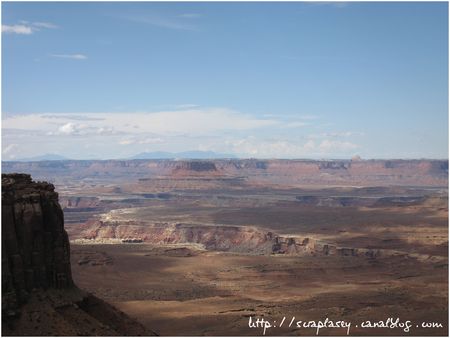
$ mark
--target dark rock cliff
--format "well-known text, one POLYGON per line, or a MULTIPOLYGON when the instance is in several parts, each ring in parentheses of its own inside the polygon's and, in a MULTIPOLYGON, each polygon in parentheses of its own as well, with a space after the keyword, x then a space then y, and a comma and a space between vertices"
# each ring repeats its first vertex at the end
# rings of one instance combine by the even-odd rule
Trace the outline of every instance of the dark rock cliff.
POLYGON ((210 161, 182 161, 176 164, 175 170, 183 170, 200 172, 209 171, 217 171, 217 169, 215 163, 210 161))
POLYGON ((68 237, 64 227, 63 213, 58 202, 58 196, 52 184, 32 181, 30 175, 21 174, 2 175, 2 310, 10 312, 26 301, 30 292, 35 288, 65 288, 73 286, 70 264, 70 254, 68 237))
POLYGON ((72 279, 70 261, 70 250, 68 236, 64 228, 64 217, 53 185, 43 182, 33 182, 29 174, 9 174, 2 176, 2 336, 91 336, 95 335, 110 336, 141 335, 148 336, 154 333, 112 306, 90 294, 78 289, 72 279))

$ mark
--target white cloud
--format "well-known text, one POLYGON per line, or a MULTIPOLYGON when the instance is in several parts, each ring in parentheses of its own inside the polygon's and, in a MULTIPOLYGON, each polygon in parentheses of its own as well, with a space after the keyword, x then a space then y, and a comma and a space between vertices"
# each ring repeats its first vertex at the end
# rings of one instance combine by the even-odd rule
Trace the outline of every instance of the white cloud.
POLYGON ((114 128, 117 132, 132 133, 140 132, 144 133, 167 134, 165 133, 177 134, 192 134, 213 133, 218 131, 231 130, 248 130, 279 125, 282 123, 273 119, 258 118, 227 109, 215 108, 209 109, 198 109, 167 111, 147 113, 83 113, 67 115, 59 119, 55 119, 55 114, 36 114, 9 116, 3 120, 3 128, 30 130, 38 129, 48 131, 57 131, 58 128, 69 123, 71 124, 64 128, 69 129, 76 126, 75 122, 81 120, 90 127, 95 128, 114 128), (137 131, 136 126, 140 126, 137 131))
POLYGON ((33 31, 32 27, 23 25, 2 25, 2 32, 12 34, 16 34, 29 35, 33 33, 33 31))
POLYGON ((143 145, 160 144, 164 142, 164 140, 160 137, 147 137, 141 138, 130 137, 123 139, 119 140, 118 144, 123 145, 143 145))
POLYGON ((280 158, 298 158, 351 156, 359 146, 353 142, 354 132, 341 132, 316 134, 314 138, 307 134, 312 129, 301 120, 285 120, 260 116, 254 116, 223 108, 193 108, 191 109, 148 112, 94 113, 3 115, 2 128, 8 144, 16 143, 21 147, 32 137, 36 144, 47 144, 52 147, 56 144, 61 147, 60 153, 76 158, 78 156, 65 152, 64 148, 83 153, 78 158, 88 156, 73 145, 78 144, 90 144, 92 153, 98 152, 98 157, 130 156, 143 151, 167 151, 176 152, 199 149, 223 153, 233 153, 243 157, 280 158), (295 130, 293 126, 303 127, 295 130))
POLYGON ((308 138, 312 139, 329 138, 347 138, 355 136, 364 136, 364 132, 346 131, 340 131, 338 132, 327 132, 316 134, 312 134, 308 135, 308 138))
POLYGON ((114 129, 115 128, 109 127, 101 127, 96 130, 96 132, 97 134, 102 135, 111 135, 116 133, 114 129))
POLYGON ((292 128, 303 127, 307 125, 308 125, 308 123, 301 121, 293 121, 295 122, 290 122, 286 123, 285 127, 292 128))
POLYGON ((326 139, 321 142, 318 146, 318 150, 323 153, 333 153, 335 152, 340 153, 345 152, 359 148, 359 146, 353 143, 347 141, 343 141, 331 140, 326 139))
POLYGON ((197 27, 191 23, 193 21, 186 22, 186 20, 183 20, 183 17, 177 16, 173 17, 161 15, 135 15, 131 16, 122 16, 119 18, 138 23, 146 24, 162 28, 176 30, 184 30, 193 31, 197 30, 197 27))
POLYGON ((181 105, 176 105, 175 108, 180 109, 189 109, 201 107, 199 105, 193 104, 179 104, 181 105))
POLYGON ((33 33, 42 29, 55 29, 59 27, 49 22, 33 22, 31 23, 27 21, 21 20, 20 19, 19 24, 9 25, 2 25, 2 32, 10 34, 15 34, 28 35, 33 34, 33 33))
POLYGON ((103 131, 102 127, 98 129, 94 128, 93 128, 86 124, 82 124, 70 122, 58 126, 57 130, 52 130, 47 132, 46 135, 51 136, 56 136, 60 135, 67 136, 76 136, 93 134, 97 133, 101 134, 99 130, 103 131))
POLYGON ((319 119, 319 116, 313 115, 303 115, 298 117, 300 118, 298 119, 307 120, 315 120, 319 119))
POLYGON ((87 56, 83 54, 50 54, 51 57, 60 58, 72 59, 79 60, 83 60, 87 59, 87 56))
POLYGON ((50 29, 54 29, 58 28, 58 26, 48 22, 34 22, 32 25, 35 27, 50 29))
POLYGON ((70 134, 75 134, 77 131, 76 125, 73 123, 67 123, 58 128, 58 131, 63 134, 72 135, 70 134))
POLYGON ((101 118, 95 118, 88 116, 73 115, 57 114, 45 114, 45 117, 51 119, 49 118, 64 120, 82 120, 80 121, 104 120, 101 118))
POLYGON ((120 140, 119 143, 121 145, 129 145, 137 143, 134 141, 136 140, 128 139, 123 139, 125 140, 120 140))
POLYGON ((18 144, 10 144, 8 145, 3 149, 2 153, 6 155, 11 153, 12 152, 16 149, 18 148, 18 144))
POLYGON ((325 133, 324 135, 327 137, 346 137, 346 138, 354 136, 363 136, 364 134, 363 132, 345 131, 343 132, 335 132, 325 133))
POLYGON ((359 148, 358 145, 348 142, 344 142, 332 140, 324 140, 319 143, 309 140, 306 142, 284 139, 285 140, 275 139, 262 139, 258 137, 251 136, 246 138, 237 140, 227 140, 226 144, 230 146, 231 151, 245 157, 246 156, 265 158, 289 158, 326 157, 344 156, 351 155, 352 150, 359 148))
POLYGON ((146 138, 137 142, 140 144, 154 144, 163 143, 164 141, 163 139, 158 137, 153 137, 155 138, 146 138))

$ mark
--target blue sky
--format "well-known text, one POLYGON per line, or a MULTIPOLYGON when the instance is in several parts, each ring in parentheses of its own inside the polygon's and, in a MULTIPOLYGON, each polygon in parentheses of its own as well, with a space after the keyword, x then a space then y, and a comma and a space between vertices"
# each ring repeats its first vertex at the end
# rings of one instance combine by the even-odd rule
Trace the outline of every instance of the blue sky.
POLYGON ((234 154, 240 157, 285 158, 349 158, 356 154, 366 158, 448 158, 448 3, 178 3, 9 3, 2 2, 2 155, 4 160, 53 153, 73 158, 125 158, 144 151, 172 151, 200 150, 234 154))

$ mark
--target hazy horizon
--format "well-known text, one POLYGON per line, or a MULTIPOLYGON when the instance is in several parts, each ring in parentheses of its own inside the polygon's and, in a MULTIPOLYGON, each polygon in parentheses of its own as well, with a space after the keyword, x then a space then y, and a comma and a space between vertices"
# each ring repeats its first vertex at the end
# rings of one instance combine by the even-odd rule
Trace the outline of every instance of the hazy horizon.
MULTIPOLYGON (((95 157, 89 158, 74 158, 68 157, 58 154, 44 154, 26 158, 20 158, 8 160, 2 159, 3 162, 29 162, 52 161, 107 161, 140 160, 200 160, 198 161, 207 160, 278 160, 301 161, 354 161, 356 160, 354 158, 340 157, 331 158, 333 157, 311 158, 313 157, 293 158, 269 157, 243 157, 233 156, 225 157, 227 156, 196 157, 190 156, 186 157, 180 156, 169 157, 169 154, 177 155, 177 153, 167 153, 167 157, 153 157, 147 158, 138 156, 139 154, 130 157, 102 158, 95 157), (60 158, 47 158, 50 157, 56 157, 62 157, 60 158)), ((390 160, 409 161, 420 161, 424 160, 435 161, 448 161, 448 158, 435 158, 425 157, 409 158, 405 157, 399 158, 359 158, 355 161, 388 161, 390 160)), ((159 151, 155 151, 148 154, 159 153, 163 153, 159 151)), ((186 151, 185 153, 190 153, 190 151, 186 151)))
POLYGON ((2 160, 10 160, 55 154, 75 159, 125 159, 144 152, 180 152, 200 151, 228 154, 239 158, 346 159, 358 155, 365 159, 448 159, 448 3, 360 3, 356 2, 332 3, 77 3, 2 3, 2 160))

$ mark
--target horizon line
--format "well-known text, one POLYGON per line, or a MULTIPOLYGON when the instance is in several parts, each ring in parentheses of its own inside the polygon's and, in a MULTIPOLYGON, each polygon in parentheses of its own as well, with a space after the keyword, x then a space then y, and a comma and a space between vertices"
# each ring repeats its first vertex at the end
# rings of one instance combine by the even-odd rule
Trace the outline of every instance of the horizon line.
POLYGON ((76 161, 159 161, 163 160, 178 161, 190 160, 195 161, 203 161, 226 160, 234 160, 236 161, 245 160, 278 161, 276 160, 293 161, 348 161, 353 162, 376 161, 449 161, 449 158, 364 158, 357 159, 345 158, 322 158, 318 159, 312 158, 269 158, 247 157, 225 157, 203 158, 196 158, 192 157, 180 158, 174 157, 172 158, 111 158, 101 159, 97 158, 89 159, 73 159, 69 158, 63 159, 52 159, 30 160, 25 159, 9 160, 1 160, 1 162, 53 162, 76 161))

